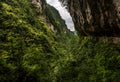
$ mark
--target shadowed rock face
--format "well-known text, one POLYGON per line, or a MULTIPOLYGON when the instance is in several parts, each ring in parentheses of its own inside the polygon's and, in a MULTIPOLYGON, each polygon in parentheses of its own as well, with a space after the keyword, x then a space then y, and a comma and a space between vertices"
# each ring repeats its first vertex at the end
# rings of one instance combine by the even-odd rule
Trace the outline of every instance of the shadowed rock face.
POLYGON ((67 0, 68 9, 73 19, 75 26, 76 29, 81 35, 86 36, 90 35, 95 36, 120 36, 120 18, 119 20, 120 13, 119 0, 114 0, 116 1, 110 0, 67 0))

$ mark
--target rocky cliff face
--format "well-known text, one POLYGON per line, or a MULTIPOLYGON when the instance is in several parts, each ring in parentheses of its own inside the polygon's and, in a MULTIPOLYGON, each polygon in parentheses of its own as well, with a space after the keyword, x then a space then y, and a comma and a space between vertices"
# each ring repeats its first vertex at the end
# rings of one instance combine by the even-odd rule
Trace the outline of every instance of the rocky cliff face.
MULTIPOLYGON (((76 30, 79 31, 80 34, 84 36, 90 35, 95 36, 120 36, 120 24, 119 13, 120 15, 119 11, 120 9, 119 4, 119 0, 65 0, 67 1, 68 9, 70 12, 72 17, 75 24, 76 30)), ((65 2, 62 0, 65 4, 67 2, 65 2)))
POLYGON ((120 0, 114 0, 115 7, 117 11, 117 15, 120 20, 120 0))
POLYGON ((45 0, 30 0, 30 3, 31 1, 34 6, 36 11, 37 11, 39 19, 40 18, 44 23, 45 21, 47 25, 49 29, 50 29, 54 32, 57 33, 57 31, 59 35, 61 31, 62 32, 63 32, 67 30, 68 30, 64 20, 62 19, 58 11, 53 7, 47 4, 45 0))

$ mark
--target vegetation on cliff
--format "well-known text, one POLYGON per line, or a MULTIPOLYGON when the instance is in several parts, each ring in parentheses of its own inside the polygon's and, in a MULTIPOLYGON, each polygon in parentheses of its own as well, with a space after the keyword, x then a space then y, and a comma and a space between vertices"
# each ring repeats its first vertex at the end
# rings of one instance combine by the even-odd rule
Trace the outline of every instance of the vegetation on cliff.
MULTIPOLYGON (((73 35, 73 37, 77 37, 67 29, 66 28, 66 33, 63 32, 61 36, 60 35, 58 36, 54 34, 57 34, 50 30, 46 21, 39 17, 43 16, 43 18, 45 14, 41 9, 41 11, 36 9, 36 5, 32 3, 28 0, 23 0, 19 1, 19 0, 10 1, 2 0, 0 3, 0 81, 3 82, 31 82, 29 81, 36 82, 50 82, 54 80, 60 68, 58 68, 62 63, 66 63, 67 60, 65 60, 70 53, 70 51, 68 54, 67 50, 71 51, 70 50, 70 39, 73 35), (66 36, 71 33, 70 37, 66 36)), ((58 30, 58 28, 60 29, 60 26, 58 25, 53 24, 55 22, 59 23, 61 25, 61 29, 63 24, 66 26, 63 20, 62 21, 59 15, 59 18, 54 17, 50 17, 53 19, 48 23, 51 23, 57 28, 59 34, 59 31, 63 31, 63 30, 58 30)), ((52 11, 57 12, 56 15, 57 17, 58 11, 54 10, 52 11)), ((51 12, 49 13, 51 13, 55 15, 55 13, 51 12)))
POLYGON ((64 32, 68 30, 64 20, 62 19, 58 11, 53 7, 49 5, 47 5, 46 8, 45 13, 47 17, 47 21, 49 21, 55 28, 56 26, 55 30, 57 30, 59 34, 62 32, 64 32))
POLYGON ((98 37, 93 37, 89 36, 89 37, 78 36, 73 33, 66 28, 65 21, 62 20, 58 12, 52 7, 46 4, 45 0, 41 0, 42 2, 42 7, 45 7, 41 9, 40 9, 34 4, 29 1, 31 0, 13 0, 9 1, 5 0, 1 0, 0 3, 0 82, 118 82, 120 81, 119 76, 120 78, 120 45, 117 41, 117 44, 113 43, 114 38, 98 37), (56 31, 52 30, 51 30, 49 25, 53 25, 53 26, 56 31))

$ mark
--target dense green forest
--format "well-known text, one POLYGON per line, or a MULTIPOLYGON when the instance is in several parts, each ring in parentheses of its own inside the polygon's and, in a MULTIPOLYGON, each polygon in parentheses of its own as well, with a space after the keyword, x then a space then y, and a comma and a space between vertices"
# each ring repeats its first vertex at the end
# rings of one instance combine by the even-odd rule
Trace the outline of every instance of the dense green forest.
POLYGON ((41 0, 42 4, 41 9, 30 1, 31 0, 0 0, 0 82, 120 82, 120 43, 114 43, 113 37, 109 38, 105 37, 95 37, 89 36, 85 37, 80 35, 78 36, 73 33, 69 30, 68 30, 64 20, 61 18, 57 10, 51 6, 47 4, 45 0, 41 0), (54 28, 54 30, 49 28, 51 24, 54 28))

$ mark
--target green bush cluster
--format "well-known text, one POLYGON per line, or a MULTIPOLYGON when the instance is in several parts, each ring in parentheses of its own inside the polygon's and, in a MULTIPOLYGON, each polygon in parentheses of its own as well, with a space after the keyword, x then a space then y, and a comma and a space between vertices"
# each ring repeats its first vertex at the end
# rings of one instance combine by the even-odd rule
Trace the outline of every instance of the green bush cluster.
POLYGON ((50 75, 50 71, 51 67, 50 65, 53 61, 56 54, 55 53, 55 46, 56 44, 54 39, 55 37, 53 33, 48 28, 45 22, 42 22, 37 16, 38 13, 37 12, 34 7, 34 5, 30 2, 26 0, 16 1, 18 0, 14 0, 10 1, 1 1, 0 4, 0 81, 3 82, 27 82, 31 81, 34 82, 47 81, 51 81, 50 75))

